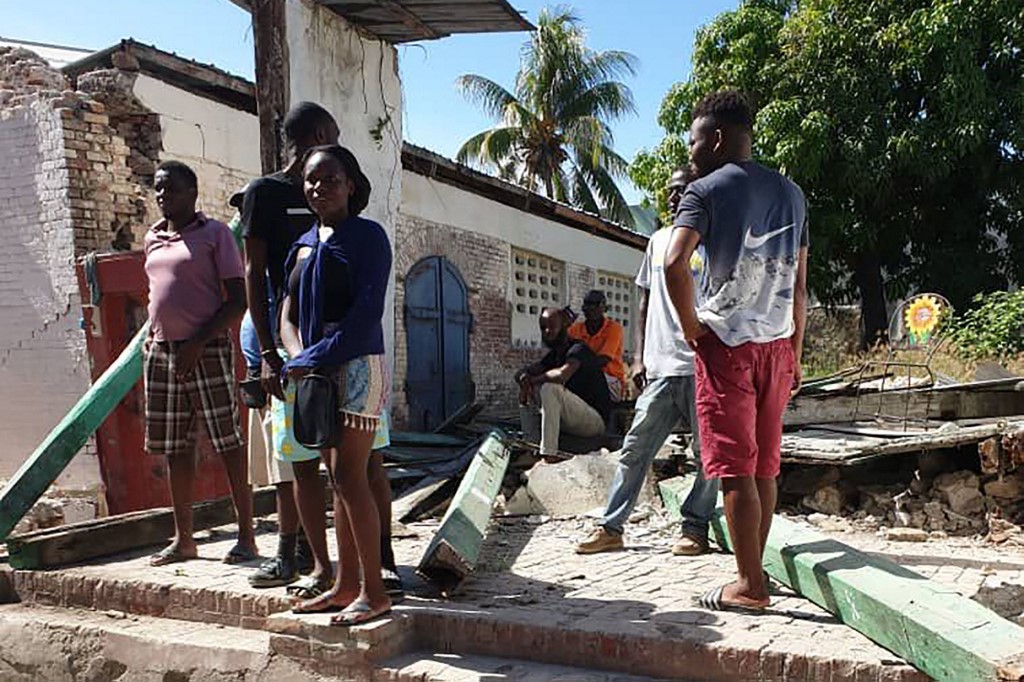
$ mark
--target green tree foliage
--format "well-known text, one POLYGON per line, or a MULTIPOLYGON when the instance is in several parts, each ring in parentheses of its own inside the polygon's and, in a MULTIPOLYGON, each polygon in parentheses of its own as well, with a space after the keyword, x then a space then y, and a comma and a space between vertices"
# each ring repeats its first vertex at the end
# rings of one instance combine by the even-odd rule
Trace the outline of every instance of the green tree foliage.
POLYGON ((537 30, 524 45, 514 94, 493 81, 478 75, 462 75, 456 84, 467 98, 476 103, 499 124, 466 140, 456 159, 496 170, 499 176, 535 191, 542 191, 549 197, 632 226, 632 215, 615 179, 627 176, 628 163, 615 152, 609 122, 627 114, 636 114, 630 89, 618 79, 635 74, 636 58, 624 51, 595 51, 587 47, 579 18, 564 8, 541 11, 537 30))
POLYGON ((758 160, 781 170, 805 188, 811 207, 811 288, 826 304, 861 300, 866 342, 882 334, 886 326, 885 301, 898 299, 913 290, 935 290, 963 308, 977 292, 999 289, 1024 279, 1024 13, 1020 0, 747 0, 736 10, 722 14, 697 34, 691 79, 675 86, 664 99, 659 119, 667 134, 657 149, 640 153, 630 169, 634 182, 664 206, 660 193, 672 167, 686 163, 685 138, 693 105, 706 93, 729 85, 747 91, 757 109, 755 151, 758 160))
POLYGON ((971 360, 995 358, 1000 359, 1012 358, 1024 353, 1024 289, 1013 292, 998 291, 977 296, 971 309, 953 319, 950 337, 960 355, 971 360))

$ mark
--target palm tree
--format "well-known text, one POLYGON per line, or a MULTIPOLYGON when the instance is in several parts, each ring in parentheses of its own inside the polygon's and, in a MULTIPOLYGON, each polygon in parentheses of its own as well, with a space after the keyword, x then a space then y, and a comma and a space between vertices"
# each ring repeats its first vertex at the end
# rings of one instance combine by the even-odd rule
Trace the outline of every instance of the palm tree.
POLYGON ((636 58, 625 51, 595 51, 587 47, 579 18, 566 8, 541 11, 536 31, 524 46, 514 94, 488 78, 473 74, 460 76, 456 86, 499 124, 468 139, 458 151, 457 160, 496 170, 499 176, 533 191, 543 190, 548 197, 594 213, 600 213, 631 227, 634 221, 615 178, 626 177, 628 163, 613 150, 613 135, 607 122, 636 112, 630 89, 617 79, 635 74, 636 58))

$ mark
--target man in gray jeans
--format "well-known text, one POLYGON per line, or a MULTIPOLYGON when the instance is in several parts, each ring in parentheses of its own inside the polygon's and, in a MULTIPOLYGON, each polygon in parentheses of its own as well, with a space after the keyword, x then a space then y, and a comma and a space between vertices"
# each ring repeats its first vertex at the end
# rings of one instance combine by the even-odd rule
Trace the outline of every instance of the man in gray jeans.
MULTIPOLYGON (((682 534, 672 550, 675 555, 693 556, 707 552, 709 521, 717 502, 718 480, 705 480, 700 461, 700 450, 695 409, 694 376, 694 353, 684 338, 681 326, 667 292, 663 263, 673 229, 669 227, 658 230, 652 235, 636 281, 641 290, 639 306, 640 324, 636 325, 635 347, 643 352, 635 357, 631 372, 636 385, 644 391, 637 401, 635 417, 621 449, 618 468, 612 484, 604 517, 599 527, 575 549, 578 554, 589 554, 618 550, 624 547, 622 536, 624 525, 633 509, 653 460, 680 419, 691 428, 693 451, 697 460, 697 481, 682 506, 682 534)), ((670 213, 674 213, 688 181, 686 170, 678 170, 672 174, 668 188, 670 213)), ((703 259, 696 253, 690 264, 697 276, 703 269, 703 259)))

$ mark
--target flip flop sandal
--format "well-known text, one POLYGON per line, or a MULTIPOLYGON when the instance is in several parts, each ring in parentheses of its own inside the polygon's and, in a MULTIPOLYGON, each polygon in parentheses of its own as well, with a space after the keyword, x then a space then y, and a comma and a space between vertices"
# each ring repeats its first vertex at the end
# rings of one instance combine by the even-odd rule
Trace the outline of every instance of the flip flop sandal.
POLYGON ((767 612, 767 607, 762 607, 750 606, 722 601, 725 586, 720 586, 711 590, 698 599, 698 605, 709 610, 725 612, 733 612, 748 615, 761 615, 767 612))
POLYGON ((235 544, 222 560, 223 564, 234 565, 248 563, 259 559, 259 554, 239 544, 235 544))
POLYGON ((155 567, 163 566, 171 564, 184 562, 198 557, 195 555, 186 555, 176 548, 169 546, 159 552, 151 556, 149 560, 150 566, 155 567))
POLYGON ((391 607, 389 606, 381 610, 374 611, 368 604, 355 603, 350 605, 337 614, 331 617, 330 622, 330 626, 350 627, 363 624, 390 613, 391 607))
POLYGON ((333 581, 333 576, 329 576, 317 579, 310 577, 306 578, 286 587, 286 595, 305 601, 309 601, 316 598, 328 591, 332 585, 333 581))

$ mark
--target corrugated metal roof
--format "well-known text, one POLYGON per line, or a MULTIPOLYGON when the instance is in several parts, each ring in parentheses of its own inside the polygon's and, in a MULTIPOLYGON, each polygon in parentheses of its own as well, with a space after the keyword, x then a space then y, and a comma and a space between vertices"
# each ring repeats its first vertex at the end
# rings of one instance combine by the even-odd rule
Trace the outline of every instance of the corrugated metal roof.
POLYGON ((435 39, 454 34, 525 31, 533 30, 534 26, 505 0, 314 0, 319 4, 327 6, 348 21, 364 29, 387 42, 398 43, 435 39))

